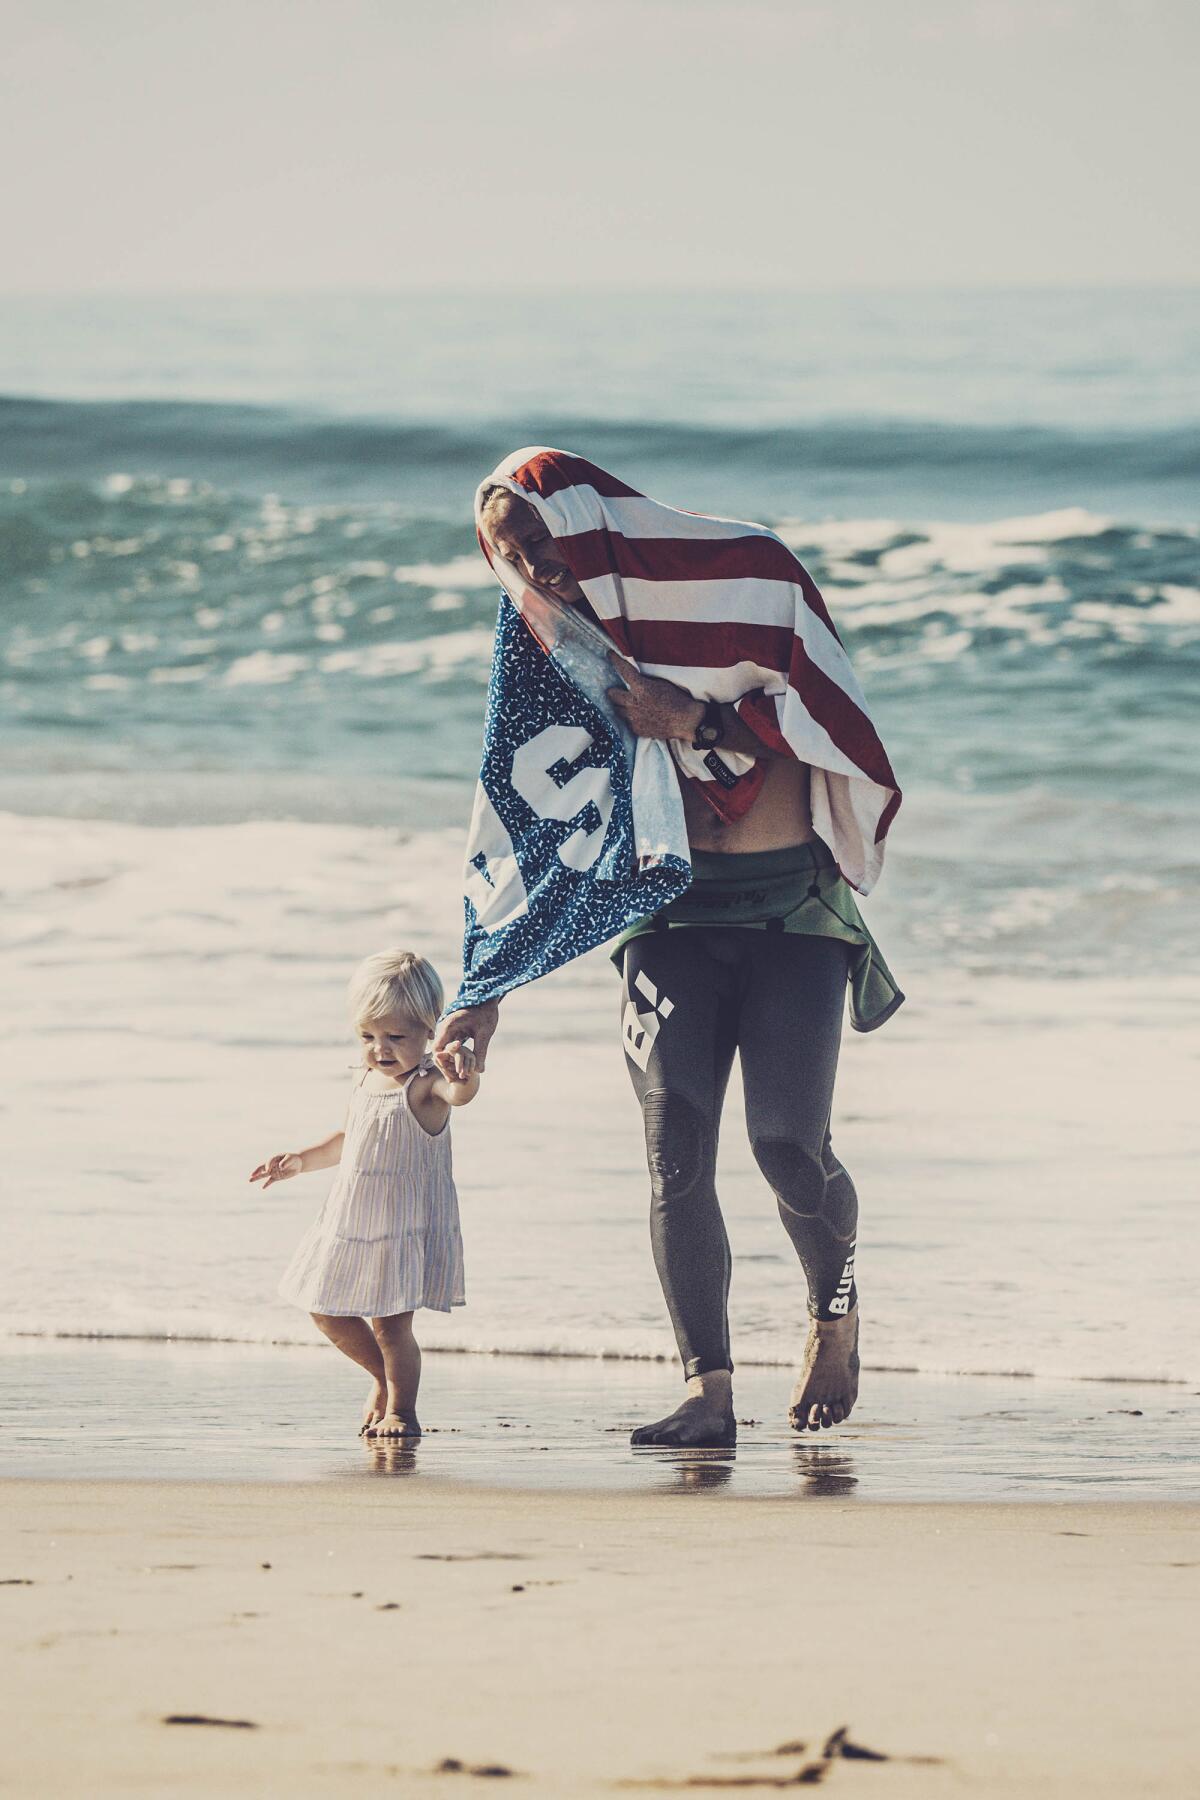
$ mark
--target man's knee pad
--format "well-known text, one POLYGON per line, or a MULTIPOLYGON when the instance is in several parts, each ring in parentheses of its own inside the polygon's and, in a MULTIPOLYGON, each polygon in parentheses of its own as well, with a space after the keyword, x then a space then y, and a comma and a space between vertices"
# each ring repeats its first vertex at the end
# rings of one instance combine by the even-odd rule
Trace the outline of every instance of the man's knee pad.
POLYGON ((793 1140, 781 1138, 757 1138, 751 1145, 759 1168, 773 1189, 779 1203, 790 1212, 803 1217, 818 1217, 822 1215, 826 1192, 827 1178, 822 1159, 793 1140))
POLYGON ((683 1096, 666 1089, 653 1089, 645 1094, 642 1104, 648 1164, 655 1199, 669 1200, 689 1195, 714 1161, 711 1128, 700 1110, 683 1096))
POLYGON ((853 1182, 847 1170, 830 1153, 825 1160, 827 1179, 823 1205, 823 1215, 836 1236, 843 1239, 853 1238, 857 1230, 858 1214, 858 1199, 853 1182))

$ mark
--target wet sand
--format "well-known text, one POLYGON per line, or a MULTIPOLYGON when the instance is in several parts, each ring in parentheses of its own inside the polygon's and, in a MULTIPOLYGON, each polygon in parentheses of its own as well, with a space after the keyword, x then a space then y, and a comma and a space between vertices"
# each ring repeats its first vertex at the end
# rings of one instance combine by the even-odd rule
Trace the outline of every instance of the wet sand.
POLYGON ((3 1487, 3 1677, 9 1720, 0 1751, 0 1780, 20 1794, 449 1795, 500 1779, 545 1795, 771 1790, 821 1781, 850 1796, 1183 1794, 1195 1792, 1196 1593, 1200 1584, 1200 1507, 1164 1504, 925 1505, 751 1500, 714 1504, 705 1493, 569 1494, 423 1482, 276 1484, 9 1482, 3 1487))
POLYGON ((785 1421, 792 1372, 784 1367, 738 1366, 735 1390, 740 1439, 734 1453, 633 1452, 629 1429, 666 1412, 682 1390, 677 1364, 590 1359, 435 1354, 426 1356, 419 1414, 428 1431, 417 1452, 375 1451, 356 1437, 367 1378, 314 1335, 312 1347, 12 1340, 0 1356, 0 1477, 265 1481, 360 1480, 380 1475, 504 1488, 648 1495, 701 1488, 733 1498, 856 1499, 868 1501, 1200 1499, 1200 1399, 1188 1385, 932 1376, 866 1367, 858 1406, 848 1424, 833 1433, 795 1435, 785 1421))

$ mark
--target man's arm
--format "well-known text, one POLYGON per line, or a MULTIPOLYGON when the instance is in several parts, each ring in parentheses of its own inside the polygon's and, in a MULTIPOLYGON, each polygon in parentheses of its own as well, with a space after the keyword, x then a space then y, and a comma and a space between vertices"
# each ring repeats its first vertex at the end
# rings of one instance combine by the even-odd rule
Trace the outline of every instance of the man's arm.
MULTIPOLYGON (((661 678, 644 676, 615 652, 610 654, 610 660, 628 686, 607 690, 610 701, 636 735, 692 742, 705 712, 705 704, 671 682, 661 678)), ((740 717, 733 705, 721 704, 720 711, 725 733, 719 747, 761 758, 787 759, 784 753, 767 746, 740 717)))

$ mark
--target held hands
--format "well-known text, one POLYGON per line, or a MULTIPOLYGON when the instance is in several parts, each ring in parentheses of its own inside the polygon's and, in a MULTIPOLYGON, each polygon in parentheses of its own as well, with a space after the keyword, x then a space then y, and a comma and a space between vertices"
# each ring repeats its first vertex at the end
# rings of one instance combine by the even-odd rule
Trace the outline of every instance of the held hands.
POLYGON ((607 689, 608 699, 636 736, 691 741, 704 714, 704 703, 666 679, 645 676, 617 653, 609 652, 609 662, 628 686, 607 689))
POLYGON ((495 1001, 456 1011, 441 1022, 433 1040, 432 1055, 440 1073, 450 1081, 464 1081, 472 1073, 482 1074, 485 1070, 488 1047, 498 1025, 499 1005, 495 1001), (473 1040, 472 1065, 461 1074, 456 1058, 466 1050, 466 1040, 473 1040))
POLYGON ((460 1040, 456 1039, 446 1044, 441 1054, 445 1059, 445 1067, 440 1058, 436 1058, 439 1070, 447 1080, 456 1085, 466 1084, 477 1071, 476 1056, 472 1047, 460 1040))
POLYGON ((303 1172, 303 1157, 298 1153, 281 1153, 270 1158, 256 1167, 249 1177, 250 1182, 262 1181, 262 1191, 266 1191, 273 1183, 293 1177, 303 1172))

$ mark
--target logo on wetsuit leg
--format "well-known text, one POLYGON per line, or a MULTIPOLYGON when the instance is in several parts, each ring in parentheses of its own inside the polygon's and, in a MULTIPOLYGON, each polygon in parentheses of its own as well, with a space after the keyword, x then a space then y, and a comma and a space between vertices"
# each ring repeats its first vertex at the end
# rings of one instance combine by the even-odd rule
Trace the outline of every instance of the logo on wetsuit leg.
POLYGON ((854 1281, 855 1257, 856 1244, 852 1244, 834 1297, 830 1300, 828 1310, 835 1315, 847 1315, 850 1307, 850 1297, 854 1281))
POLYGON ((651 1003, 649 1013, 639 1011, 632 998, 627 1001, 623 1017, 623 1042, 626 1053, 644 1073, 659 1033, 674 1009, 674 1003, 640 970, 634 978, 633 987, 651 1003))

